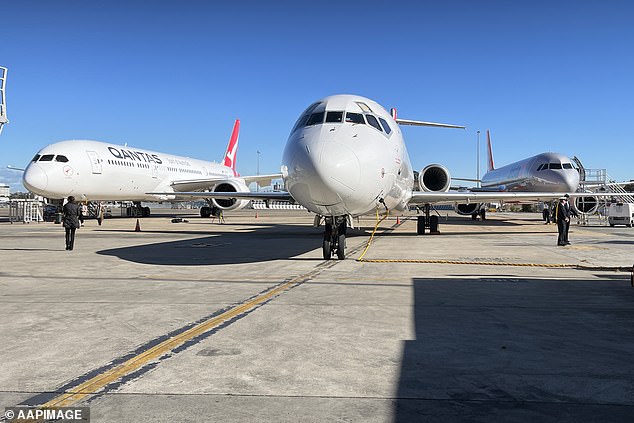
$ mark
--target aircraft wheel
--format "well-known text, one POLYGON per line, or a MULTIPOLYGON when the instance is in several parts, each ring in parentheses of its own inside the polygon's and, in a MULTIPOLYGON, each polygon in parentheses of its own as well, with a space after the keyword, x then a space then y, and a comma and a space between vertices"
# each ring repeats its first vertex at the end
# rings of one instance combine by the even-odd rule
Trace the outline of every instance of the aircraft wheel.
POLYGON ((211 215, 211 209, 212 208, 204 206, 206 207, 201 207, 200 212, 201 217, 205 218, 209 218, 211 215))
POLYGON ((328 261, 331 257, 332 251, 331 241, 327 240, 324 240, 323 243, 322 247, 323 253, 323 259, 328 261))
POLYGON ((438 216, 436 215, 434 215, 429 218, 430 233, 434 233, 438 232, 439 222, 438 216))
POLYGON ((336 251, 338 259, 342 260, 345 259, 345 247, 346 239, 345 235, 338 235, 337 251, 336 251))
POLYGON ((425 227, 426 221, 425 216, 417 216, 417 235, 424 235, 425 233, 425 227))

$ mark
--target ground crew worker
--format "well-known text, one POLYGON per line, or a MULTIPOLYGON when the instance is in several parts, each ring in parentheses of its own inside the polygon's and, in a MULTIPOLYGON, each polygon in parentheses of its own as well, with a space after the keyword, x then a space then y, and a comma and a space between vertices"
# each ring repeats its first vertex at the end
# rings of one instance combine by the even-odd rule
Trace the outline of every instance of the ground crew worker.
POLYGON ((68 196, 68 202, 63 206, 62 215, 63 213, 62 220, 63 226, 65 230, 66 250, 73 250, 75 234, 76 229, 80 227, 81 206, 75 202, 74 196, 68 196))

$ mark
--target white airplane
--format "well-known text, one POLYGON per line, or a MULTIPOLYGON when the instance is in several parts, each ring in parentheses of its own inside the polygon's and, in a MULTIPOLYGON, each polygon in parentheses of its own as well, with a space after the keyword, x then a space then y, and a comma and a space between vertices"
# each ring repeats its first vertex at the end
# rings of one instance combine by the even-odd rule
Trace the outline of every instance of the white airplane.
POLYGON ((332 95, 311 104, 301 115, 292 129, 284 150, 281 173, 288 191, 268 193, 245 192, 241 190, 230 192, 175 192, 167 190, 151 192, 152 195, 167 197, 174 195, 238 201, 253 199, 283 199, 295 201, 326 220, 322 246, 324 259, 330 259, 334 252, 340 260, 345 258, 345 240, 347 227, 351 225, 353 217, 377 212, 399 214, 407 210, 410 205, 423 205, 427 215, 418 217, 417 233, 424 234, 427 227, 436 232, 438 224, 438 216, 429 216, 430 205, 436 203, 466 204, 508 200, 550 200, 562 196, 561 192, 493 192, 449 191, 451 178, 446 168, 437 164, 428 165, 420 171, 416 180, 399 125, 408 125, 459 128, 463 126, 399 119, 394 108, 389 112, 377 103, 367 98, 353 95, 332 95))
MULTIPOLYGON (((236 119, 230 140, 222 163, 210 162, 125 146, 86 140, 69 140, 48 145, 38 152, 23 172, 23 184, 30 191, 47 198, 60 200, 72 195, 82 201, 133 201, 141 214, 147 216, 150 212, 148 207, 141 208, 140 201, 181 200, 178 191, 249 192, 248 185, 252 182, 271 181, 271 176, 240 177, 236 171, 236 156, 238 145, 240 121, 236 119), (170 195, 150 195, 149 191, 169 191, 170 195)), ((201 216, 209 217, 214 207, 221 209, 240 209, 248 204, 248 200, 209 199, 210 207, 201 207, 201 216)))
MULTIPOLYGON (((554 192, 567 193, 576 192, 579 186, 580 178, 578 170, 573 167, 571 159, 562 154, 550 152, 543 153, 518 161, 496 169, 494 165, 490 134, 487 129, 487 154, 488 170, 481 179, 481 188, 471 188, 472 191, 495 192, 554 192)), ((468 204, 457 204, 456 209, 457 214, 470 215, 475 219, 479 213, 484 219, 484 209, 483 204, 472 203, 468 204)), ((461 179, 469 181, 479 181, 468 179, 461 179)))

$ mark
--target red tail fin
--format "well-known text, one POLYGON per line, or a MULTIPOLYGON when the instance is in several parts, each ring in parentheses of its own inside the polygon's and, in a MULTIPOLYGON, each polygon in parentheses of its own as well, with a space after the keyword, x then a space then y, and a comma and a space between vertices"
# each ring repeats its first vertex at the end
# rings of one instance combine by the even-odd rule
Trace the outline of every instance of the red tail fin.
POLYGON ((238 146, 238 142, 240 125, 240 120, 236 119, 233 129, 222 164, 225 166, 230 167, 233 171, 234 175, 238 176, 236 169, 236 155, 238 146))
POLYGON ((490 134, 489 130, 487 130, 487 151, 488 171, 495 170, 492 150, 490 134))

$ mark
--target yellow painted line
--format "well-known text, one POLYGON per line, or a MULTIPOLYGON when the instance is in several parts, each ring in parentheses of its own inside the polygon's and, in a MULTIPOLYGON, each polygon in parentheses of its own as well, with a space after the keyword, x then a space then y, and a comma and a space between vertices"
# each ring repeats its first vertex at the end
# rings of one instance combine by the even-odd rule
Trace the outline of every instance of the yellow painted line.
POLYGON ((191 328, 162 342, 155 346, 131 358, 125 362, 94 377, 73 388, 42 405, 39 407, 45 408, 68 407, 88 396, 94 394, 113 382, 138 370, 149 363, 156 360, 187 342, 219 326, 223 323, 252 309, 288 289, 292 286, 308 279, 317 272, 313 271, 309 274, 298 276, 293 279, 257 296, 253 299, 237 306, 219 315, 202 322, 191 328))

